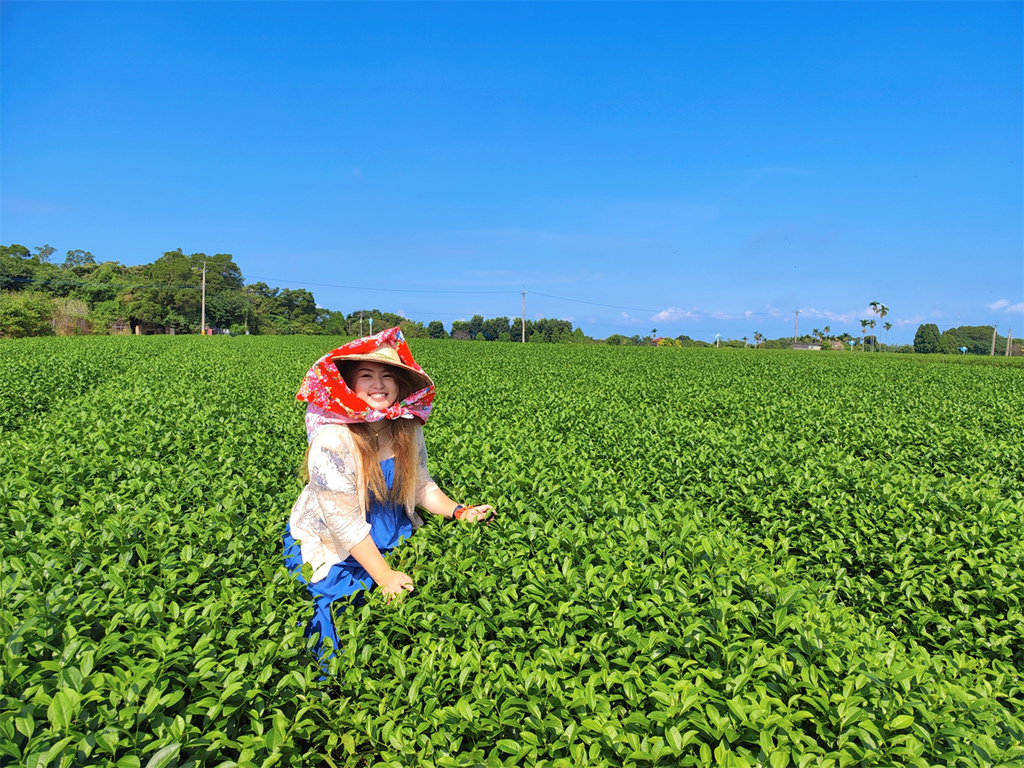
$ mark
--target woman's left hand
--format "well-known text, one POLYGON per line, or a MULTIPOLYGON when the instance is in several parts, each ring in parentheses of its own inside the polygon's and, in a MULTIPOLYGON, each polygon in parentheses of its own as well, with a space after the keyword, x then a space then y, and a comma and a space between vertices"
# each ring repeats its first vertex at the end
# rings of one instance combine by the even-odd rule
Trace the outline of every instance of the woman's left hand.
POLYGON ((497 515, 496 510, 490 505, 485 504, 481 505, 465 506, 455 511, 454 519, 467 522, 490 522, 497 515))

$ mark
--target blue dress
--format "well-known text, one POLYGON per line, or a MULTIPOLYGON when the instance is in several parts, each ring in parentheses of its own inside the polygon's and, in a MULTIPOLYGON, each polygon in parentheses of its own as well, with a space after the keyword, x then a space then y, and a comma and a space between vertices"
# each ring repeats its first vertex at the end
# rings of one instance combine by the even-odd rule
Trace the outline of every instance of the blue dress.
MULTIPOLYGON (((301 574, 302 559, 299 545, 291 535, 289 528, 284 535, 284 560, 289 571, 305 585, 314 599, 314 613, 306 628, 306 637, 317 634, 319 638, 315 647, 319 659, 324 663, 334 656, 334 651, 340 646, 330 607, 336 601, 340 601, 342 611, 354 595, 373 588, 374 584, 371 577, 352 555, 342 562, 332 566, 325 578, 308 584, 301 574), (324 639, 330 639, 332 651, 324 654, 324 639)), ((371 526, 370 537, 384 556, 412 535, 412 524, 403 507, 390 501, 383 502, 373 498, 367 513, 367 521, 371 526)), ((379 462, 388 488, 392 487, 394 476, 394 458, 379 462)), ((355 600, 361 602, 361 596, 355 600)))

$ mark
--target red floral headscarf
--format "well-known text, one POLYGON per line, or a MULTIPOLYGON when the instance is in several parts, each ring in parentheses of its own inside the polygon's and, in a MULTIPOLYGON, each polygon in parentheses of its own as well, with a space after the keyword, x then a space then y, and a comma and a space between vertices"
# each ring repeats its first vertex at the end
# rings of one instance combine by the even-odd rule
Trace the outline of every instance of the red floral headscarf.
MULTIPOLYGON (((296 396, 298 400, 308 402, 306 420, 308 437, 311 441, 315 433, 328 424, 372 423, 385 419, 403 419, 416 418, 425 423, 429 417, 435 393, 435 385, 413 358, 400 328, 396 326, 372 336, 362 337, 331 351, 318 360, 308 371, 296 396), (335 362, 338 358, 374 359, 373 354, 386 346, 397 352, 398 362, 389 364, 411 371, 428 384, 383 411, 372 408, 349 388, 342 377, 335 362)), ((388 359, 379 359, 381 363, 388 364, 388 359)))

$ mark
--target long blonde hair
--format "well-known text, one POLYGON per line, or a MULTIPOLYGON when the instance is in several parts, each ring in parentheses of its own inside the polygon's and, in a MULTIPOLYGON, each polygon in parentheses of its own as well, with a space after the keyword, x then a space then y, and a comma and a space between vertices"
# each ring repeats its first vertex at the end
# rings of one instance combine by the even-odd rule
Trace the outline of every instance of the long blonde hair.
MULTIPOLYGON (((361 503, 365 511, 372 500, 397 503, 410 512, 415 508, 415 502, 419 459, 417 438, 418 422, 414 419, 393 419, 390 424, 395 465, 392 486, 388 489, 381 467, 374 432, 368 424, 348 424, 358 462, 358 476, 361 480, 358 490, 361 503)), ((401 369, 391 365, 399 390, 398 401, 407 398, 414 390, 414 381, 401 369)), ((353 388, 351 375, 356 367, 354 362, 338 364, 339 372, 349 387, 353 388)), ((302 478, 305 483, 309 483, 309 458, 310 448, 308 445, 302 467, 302 478)))

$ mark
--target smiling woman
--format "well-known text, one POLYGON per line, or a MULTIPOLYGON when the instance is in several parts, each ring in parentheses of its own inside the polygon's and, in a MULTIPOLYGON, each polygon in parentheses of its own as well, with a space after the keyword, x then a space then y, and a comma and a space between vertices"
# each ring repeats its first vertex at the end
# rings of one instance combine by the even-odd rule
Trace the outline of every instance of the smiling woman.
POLYGON ((434 383, 415 362, 399 328, 395 327, 374 336, 358 339, 323 356, 308 373, 296 398, 307 402, 307 429, 306 484, 294 505, 284 539, 286 565, 306 585, 315 602, 314 615, 308 626, 307 635, 318 635, 316 650, 324 667, 340 644, 332 615, 332 606, 379 585, 388 599, 414 590, 412 578, 390 567, 384 557, 411 536, 424 523, 415 510, 417 506, 442 517, 473 522, 492 519, 494 511, 489 505, 465 506, 449 498, 430 478, 422 426, 429 416, 434 396, 434 383), (313 569, 303 574, 305 563, 313 569))
POLYGON ((342 375, 346 382, 358 397, 377 410, 384 410, 394 404, 398 397, 398 389, 397 372, 393 371, 391 367, 378 363, 370 362, 357 363, 354 371, 350 372, 348 376, 342 375))

